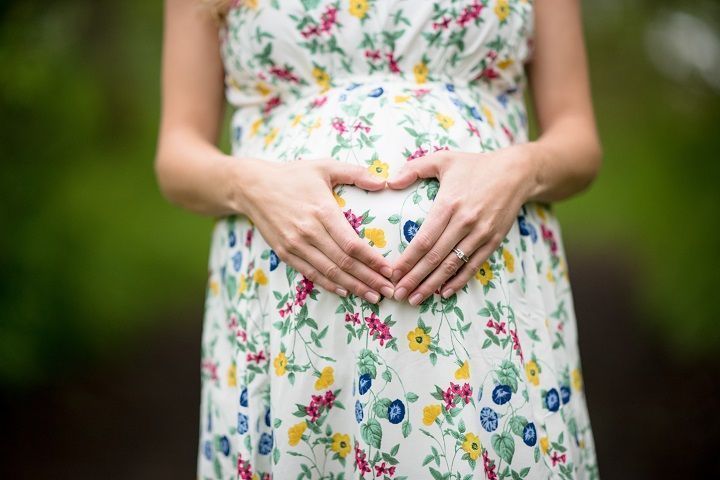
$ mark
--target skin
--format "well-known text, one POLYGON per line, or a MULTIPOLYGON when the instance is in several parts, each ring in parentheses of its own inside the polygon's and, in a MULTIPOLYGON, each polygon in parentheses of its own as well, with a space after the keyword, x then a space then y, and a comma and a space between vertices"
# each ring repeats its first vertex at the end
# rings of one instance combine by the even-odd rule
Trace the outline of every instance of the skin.
POLYGON ((166 0, 162 68, 162 107, 155 170, 160 189, 169 202, 202 215, 221 216, 240 213, 250 217, 279 258, 322 287, 344 297, 349 291, 376 304, 382 295, 418 305, 439 288, 446 298, 464 286, 508 233, 522 204, 531 201, 558 201, 577 194, 589 186, 600 170, 602 154, 593 114, 578 0, 545 0, 535 3, 536 38, 532 62, 527 67, 529 85, 542 134, 534 141, 487 153, 441 151, 412 161, 386 183, 363 168, 325 159, 306 160, 302 165, 228 156, 216 147, 225 107, 223 73, 216 22, 192 0, 166 0), (442 183, 431 211, 405 253, 392 264, 360 239, 336 206, 331 189, 338 184, 352 184, 373 192, 385 188, 404 189, 419 178, 437 177, 442 183), (451 251, 455 245, 471 258, 467 265, 451 251), (306 206, 301 216, 293 215, 298 200, 306 206))
POLYGON ((565 199, 586 189, 597 175, 602 163, 602 149, 594 119, 579 0, 542 0, 535 3, 535 41, 533 57, 526 70, 541 133, 537 140, 488 153, 440 152, 409 162, 396 177, 387 181, 390 188, 403 189, 419 178, 437 177, 441 184, 434 206, 410 245, 396 263, 392 278, 396 284, 395 299, 402 300, 408 298, 411 304, 418 305, 439 288, 445 299, 464 286, 507 235, 522 204, 531 201, 553 202, 565 199), (455 246, 471 258, 467 264, 451 251, 455 246))

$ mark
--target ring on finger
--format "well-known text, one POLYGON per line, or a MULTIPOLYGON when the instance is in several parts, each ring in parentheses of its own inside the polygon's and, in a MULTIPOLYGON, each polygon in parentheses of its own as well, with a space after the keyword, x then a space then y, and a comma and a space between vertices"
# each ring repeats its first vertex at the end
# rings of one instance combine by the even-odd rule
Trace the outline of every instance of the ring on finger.
POLYGON ((452 251, 456 254, 455 255, 466 263, 470 262, 470 258, 461 250, 457 247, 454 247, 452 251))

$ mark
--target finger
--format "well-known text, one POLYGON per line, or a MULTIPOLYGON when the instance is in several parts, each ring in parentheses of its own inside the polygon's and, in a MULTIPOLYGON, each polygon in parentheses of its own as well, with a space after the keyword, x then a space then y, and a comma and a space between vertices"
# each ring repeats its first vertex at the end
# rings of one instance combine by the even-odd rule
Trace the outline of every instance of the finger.
POLYGON ((321 219, 323 225, 334 241, 344 253, 358 260, 371 269, 382 274, 388 278, 392 276, 392 266, 388 260, 376 251, 367 243, 359 238, 356 232, 339 209, 334 207, 325 209, 321 219))
POLYGON ((501 241, 496 240, 487 242, 483 245, 470 257, 470 261, 458 271, 454 277, 452 277, 442 289, 442 294, 443 298, 447 298, 464 287, 487 260, 493 252, 500 245, 501 241))
POLYGON ((408 161, 396 175, 387 181, 388 188, 397 189, 402 189, 406 188, 420 178, 439 178, 444 160, 444 155, 440 154, 432 154, 423 157, 408 161))
POLYGON ((285 259, 282 260, 291 266, 303 275, 309 280, 330 292, 333 292, 342 297, 346 297, 348 293, 346 289, 333 282, 319 272, 307 262, 300 257, 293 254, 287 254, 285 259))
POLYGON ((307 245, 303 250, 303 256, 310 265, 321 274, 332 282, 335 283, 372 303, 377 303, 380 299, 380 294, 369 287, 354 277, 340 269, 338 265, 332 262, 322 251, 311 245, 307 245))
MULTIPOLYGON (((452 249, 450 252, 439 266, 433 270, 430 274, 408 297, 410 305, 418 305, 435 292, 439 290, 448 279, 452 278, 461 268, 465 266, 466 262, 458 256, 452 249)), ((457 248, 468 257, 472 259, 474 254, 477 250, 484 242, 480 235, 476 234, 472 236, 465 237, 462 241, 458 243, 457 248)))
POLYGON ((395 295, 396 300, 402 300, 446 257, 455 240, 463 237, 468 233, 459 230, 458 226, 454 225, 449 233, 450 237, 440 241, 450 227, 451 213, 445 209, 437 207, 437 202, 408 247, 398 259, 394 268, 392 279, 396 284, 395 295))
MULTIPOLYGON (((386 278, 365 264, 360 260, 351 256, 343 250, 339 244, 333 239, 330 233, 326 230, 314 240, 313 244, 321 251, 336 265, 343 271, 348 273, 366 285, 372 290, 379 291, 386 297, 392 297, 394 291, 393 284, 386 278)), ((361 241, 353 232, 349 235, 354 235, 356 240, 364 247, 371 248, 365 243, 361 241)), ((383 257, 372 251, 374 255, 384 259, 383 257)), ((347 223, 343 217, 342 221, 347 223)))
POLYGON ((373 191, 381 190, 385 188, 386 182, 383 178, 373 174, 366 168, 338 161, 330 160, 324 164, 326 169, 328 170, 331 186, 342 184, 355 185, 366 190, 373 191))

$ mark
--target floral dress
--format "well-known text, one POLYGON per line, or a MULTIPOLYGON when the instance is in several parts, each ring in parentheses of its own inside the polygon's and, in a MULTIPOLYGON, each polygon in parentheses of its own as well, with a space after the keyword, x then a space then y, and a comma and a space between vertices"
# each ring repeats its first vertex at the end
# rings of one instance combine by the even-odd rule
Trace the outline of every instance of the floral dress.
MULTIPOLYGON (((511 230, 466 287, 446 300, 436 293, 418 306, 386 298, 373 305, 354 295, 343 298, 324 290, 281 261, 248 218, 239 214, 217 219, 212 233, 202 341, 202 379, 198 479, 495 479, 598 478, 593 438, 583 388, 574 309, 561 230, 551 203, 528 202, 521 207, 511 230)), ((485 152, 528 141, 524 65, 532 56, 533 6, 532 0, 255 0, 234 3, 219 31, 227 100, 234 108, 231 123, 232 154, 242 163, 244 156, 283 163, 324 157, 364 167, 386 179, 408 162, 438 150, 485 152)), ((345 185, 334 188, 334 199, 358 235, 393 262, 421 228, 440 186, 436 179, 418 181, 405 190, 372 192, 345 185)))

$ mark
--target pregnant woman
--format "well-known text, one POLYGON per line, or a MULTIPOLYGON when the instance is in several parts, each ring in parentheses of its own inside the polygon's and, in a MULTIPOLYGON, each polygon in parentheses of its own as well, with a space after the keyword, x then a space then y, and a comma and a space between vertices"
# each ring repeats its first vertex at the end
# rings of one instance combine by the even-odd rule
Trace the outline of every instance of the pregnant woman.
POLYGON ((155 165, 160 188, 170 201, 194 212, 214 217, 204 317, 198 479, 343 479, 599 478, 583 386, 574 308, 563 241, 552 204, 586 189, 598 173, 602 157, 591 103, 578 0, 259 0, 233 1, 167 0, 163 60, 163 101, 159 143, 155 165), (234 108, 230 121, 231 154, 216 148, 225 100, 234 108), (524 97, 528 84, 541 128, 539 138, 530 141, 524 97))

